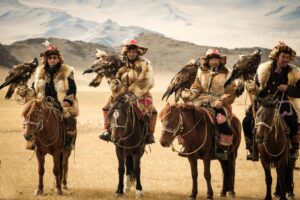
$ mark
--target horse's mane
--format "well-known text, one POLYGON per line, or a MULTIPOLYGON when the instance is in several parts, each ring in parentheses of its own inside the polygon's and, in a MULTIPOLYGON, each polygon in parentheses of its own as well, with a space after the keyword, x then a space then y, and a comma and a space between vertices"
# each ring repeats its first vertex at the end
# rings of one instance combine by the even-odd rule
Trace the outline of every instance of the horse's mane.
POLYGON ((122 96, 118 96, 115 101, 110 107, 109 111, 108 112, 108 119, 110 119, 112 114, 113 114, 114 110, 118 107, 119 109, 121 104, 125 104, 126 100, 126 97, 122 96))
POLYGON ((22 116, 25 117, 32 113, 33 109, 36 105, 38 102, 37 100, 33 100, 29 101, 26 103, 24 108, 22 112, 22 116))
POLYGON ((180 109, 184 110, 193 111, 194 115, 195 118, 200 120, 206 120, 205 115, 207 115, 207 113, 204 108, 199 107, 201 106, 196 106, 193 104, 188 104, 174 103, 170 105, 167 104, 164 108, 163 108, 159 114, 159 118, 162 120, 168 116, 171 113, 172 109, 180 109))

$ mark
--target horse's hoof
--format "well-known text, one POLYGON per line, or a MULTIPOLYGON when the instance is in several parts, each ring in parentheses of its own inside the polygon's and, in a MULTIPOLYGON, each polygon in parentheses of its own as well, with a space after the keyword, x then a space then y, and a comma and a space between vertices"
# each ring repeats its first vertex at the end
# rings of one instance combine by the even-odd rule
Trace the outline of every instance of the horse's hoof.
POLYGON ((136 190, 136 198, 143 198, 144 194, 142 190, 136 190))
POLYGON ((288 198, 292 200, 296 199, 295 194, 293 192, 289 192, 288 194, 288 198))
POLYGON ((230 198, 231 196, 232 198, 236 197, 236 193, 231 191, 228 193, 230 198))
POLYGON ((68 190, 68 189, 67 185, 63 185, 62 187, 64 190, 68 190))
POLYGON ((188 200, 196 200, 196 198, 194 197, 189 197, 188 200))
POLYGON ((60 196, 64 194, 63 193, 61 189, 59 189, 55 188, 55 194, 60 196))
POLYGON ((219 195, 219 197, 226 197, 226 192, 221 192, 219 195))
POLYGON ((36 189, 33 194, 35 196, 42 195, 43 193, 43 191, 39 189, 36 189))
POLYGON ((125 195, 121 193, 115 193, 115 197, 120 198, 118 197, 123 197, 125 195))
POLYGON ((130 192, 130 187, 125 187, 124 190, 124 192, 127 192, 125 193, 130 192))

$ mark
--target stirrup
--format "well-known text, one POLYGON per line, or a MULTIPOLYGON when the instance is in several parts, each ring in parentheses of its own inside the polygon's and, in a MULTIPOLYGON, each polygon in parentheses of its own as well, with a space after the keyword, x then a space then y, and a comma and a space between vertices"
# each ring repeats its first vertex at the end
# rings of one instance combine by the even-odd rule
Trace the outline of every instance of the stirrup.
POLYGON ((228 160, 228 151, 226 149, 222 149, 215 152, 217 153, 215 154, 217 159, 224 160, 228 160))
POLYGON ((100 135, 99 134, 99 138, 103 140, 108 142, 111 141, 111 132, 107 130, 105 131, 100 135))
POLYGON ((150 134, 146 136, 145 143, 146 145, 155 143, 155 140, 153 135, 151 134, 150 134))
POLYGON ((185 155, 186 151, 186 150, 183 146, 178 153, 178 156, 185 157, 187 157, 186 153, 185 155))

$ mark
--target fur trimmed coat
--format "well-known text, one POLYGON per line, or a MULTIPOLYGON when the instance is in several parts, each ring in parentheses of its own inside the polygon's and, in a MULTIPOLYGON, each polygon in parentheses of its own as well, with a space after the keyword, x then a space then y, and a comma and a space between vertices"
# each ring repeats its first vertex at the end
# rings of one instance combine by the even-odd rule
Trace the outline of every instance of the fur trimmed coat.
POLYGON ((110 84, 110 88, 111 86, 113 92, 113 96, 116 96, 122 93, 126 92, 130 92, 134 94, 137 98, 140 98, 146 95, 149 91, 154 86, 154 82, 153 69, 149 60, 140 56, 139 56, 135 62, 133 64, 127 63, 126 66, 120 68, 117 73, 116 78, 119 81, 111 81, 110 84))
POLYGON ((234 101, 236 96, 235 95, 235 90, 236 86, 234 82, 230 84, 225 88, 224 89, 224 84, 229 77, 231 73, 230 72, 223 64, 217 72, 212 71, 210 68, 204 67, 198 69, 197 75, 195 80, 191 87, 191 92, 196 93, 197 98, 198 103, 201 105, 203 102, 208 101, 212 103, 214 101, 219 100, 223 101, 225 107, 227 107, 231 105, 234 101), (207 99, 205 96, 208 95, 213 95, 212 99, 207 99))
MULTIPOLYGON (((75 94, 71 94, 67 95, 67 93, 69 89, 69 84, 68 80, 69 78, 74 79, 74 69, 71 67, 67 65, 63 64, 62 63, 60 67, 53 77, 54 87, 57 94, 57 99, 61 105, 62 106, 64 101, 72 102, 70 107, 63 107, 64 117, 72 116, 74 117, 79 115, 78 102, 77 98, 76 98, 75 94)), ((45 97, 45 89, 46 83, 50 83, 50 77, 49 73, 47 73, 44 65, 41 65, 37 67, 36 71, 34 84, 35 96, 38 100, 43 100, 45 97)))
MULTIPOLYGON (((266 86, 270 76, 272 65, 272 61, 267 61, 267 62, 260 64, 258 68, 256 76, 257 76, 256 79, 257 80, 259 85, 258 92, 262 91, 266 86)), ((289 68, 288 75, 288 87, 298 87, 296 86, 297 82, 299 85, 300 77, 300 69, 294 65, 289 64, 290 70, 289 68)), ((288 96, 288 98, 290 102, 298 117, 298 123, 300 123, 300 98, 294 98, 290 96, 288 96)))

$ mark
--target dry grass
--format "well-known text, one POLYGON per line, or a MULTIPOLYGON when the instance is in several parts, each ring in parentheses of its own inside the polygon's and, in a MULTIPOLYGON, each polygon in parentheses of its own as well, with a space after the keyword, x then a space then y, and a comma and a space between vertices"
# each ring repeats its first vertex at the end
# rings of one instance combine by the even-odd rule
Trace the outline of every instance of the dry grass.
MULTIPOLYGON (((95 91, 79 91, 78 95, 80 103, 80 116, 78 119, 78 139, 74 159, 74 151, 71 157, 69 167, 69 188, 63 197, 56 197, 53 192, 54 186, 54 177, 52 173, 52 161, 49 155, 46 159, 46 168, 44 180, 45 195, 41 197, 33 197, 32 194, 38 183, 37 162, 35 158, 28 162, 33 152, 25 150, 25 141, 22 135, 22 119, 21 114, 22 106, 16 104, 14 100, 8 101, 4 100, 4 91, 0 91, 0 117, 1 121, 0 130, 0 199, 97 199, 114 199, 114 193, 117 186, 117 161, 114 150, 114 145, 99 140, 98 136, 102 130, 103 121, 102 116, 101 109, 107 99, 108 93, 103 91, 99 92, 96 88, 95 91)), ((151 146, 151 154, 145 154, 142 160, 142 183, 145 194, 144 199, 168 199, 176 200, 187 199, 191 189, 191 183, 190 168, 187 159, 179 157, 169 149, 161 147, 158 142, 160 135, 161 124, 158 121, 156 134, 155 135, 157 143, 151 146)), ((245 146, 243 141, 240 147, 237 161, 236 180, 236 185, 237 199, 262 199, 264 196, 265 188, 263 171, 260 163, 255 163, 245 160, 245 146)), ((211 167, 213 188, 215 193, 215 198, 221 189, 222 177, 220 166, 217 161, 213 161, 211 167)), ((199 161, 199 192, 198 199, 203 199, 206 194, 206 187, 205 180, 202 175, 203 171, 202 161, 199 161)), ((235 104, 234 111, 241 120, 244 116, 244 98, 239 98, 235 104)), ((158 110, 162 108, 164 104, 161 100, 162 93, 157 91, 159 87, 166 88, 157 82, 158 87, 154 91, 154 101, 158 110)), ((296 170, 295 175, 295 189, 296 196, 300 197, 300 192, 299 188, 300 182, 299 178, 300 172, 296 170)), ((133 189, 130 193, 125 195, 125 199, 131 199, 136 196, 133 189)))

